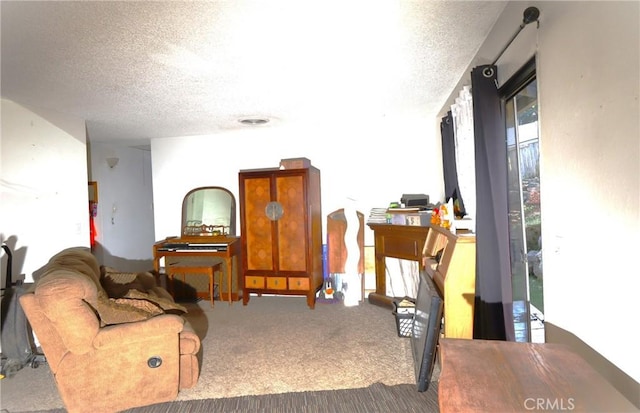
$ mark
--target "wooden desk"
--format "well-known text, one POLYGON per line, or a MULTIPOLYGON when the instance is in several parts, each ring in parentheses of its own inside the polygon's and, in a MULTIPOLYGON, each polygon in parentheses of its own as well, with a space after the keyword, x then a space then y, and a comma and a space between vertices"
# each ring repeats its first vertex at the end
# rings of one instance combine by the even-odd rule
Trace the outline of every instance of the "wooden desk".
POLYGON ((422 255, 422 250, 430 227, 422 226, 394 225, 390 224, 377 224, 369 223, 368 226, 374 231, 375 255, 376 287, 376 292, 369 295, 369 301, 374 304, 392 308, 392 297, 386 296, 386 269, 385 258, 389 257, 410 260, 420 262, 422 255))
MULTIPOLYGON (((232 279, 235 261, 237 266, 240 250, 240 237, 218 237, 214 240, 208 239, 201 237, 170 237, 155 243, 153 247, 153 263, 155 271, 160 272, 160 259, 166 257, 182 257, 211 258, 215 257, 222 258, 226 264, 227 274, 227 287, 226 298, 230 303, 234 300, 239 300, 240 283, 238 280, 238 293, 236 297, 232 297, 232 279), (226 251, 209 251, 205 250, 183 251, 179 251, 163 250, 163 246, 168 243, 182 243, 180 242, 191 243, 206 243, 210 242, 223 243, 227 244, 226 251)), ((223 294, 221 285, 220 298, 222 301, 225 297, 223 294)), ((235 272, 239 275, 239 270, 235 272)))
POLYGON ((510 412, 543 411, 599 412, 638 412, 634 405, 619 392, 583 359, 567 346, 553 343, 521 343, 491 340, 443 339, 439 341, 440 348, 441 370, 438 387, 440 413, 459 412, 510 412))

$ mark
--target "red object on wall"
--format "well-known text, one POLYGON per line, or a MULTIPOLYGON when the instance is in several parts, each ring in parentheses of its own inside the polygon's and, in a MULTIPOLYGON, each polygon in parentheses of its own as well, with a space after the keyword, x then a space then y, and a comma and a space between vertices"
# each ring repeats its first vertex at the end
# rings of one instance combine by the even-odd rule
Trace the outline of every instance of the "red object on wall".
POLYGON ((97 214, 97 203, 89 201, 89 215, 90 221, 89 219, 90 237, 90 246, 93 247, 95 246, 97 235, 94 219, 97 214))

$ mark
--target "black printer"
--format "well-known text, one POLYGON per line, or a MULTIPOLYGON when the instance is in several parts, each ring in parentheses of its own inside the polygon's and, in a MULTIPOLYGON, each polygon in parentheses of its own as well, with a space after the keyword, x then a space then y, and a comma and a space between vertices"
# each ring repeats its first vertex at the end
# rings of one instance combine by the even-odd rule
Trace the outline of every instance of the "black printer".
POLYGON ((433 205, 429 204, 429 196, 425 194, 403 194, 401 198, 401 203, 407 208, 415 207, 423 209, 432 209, 433 205))

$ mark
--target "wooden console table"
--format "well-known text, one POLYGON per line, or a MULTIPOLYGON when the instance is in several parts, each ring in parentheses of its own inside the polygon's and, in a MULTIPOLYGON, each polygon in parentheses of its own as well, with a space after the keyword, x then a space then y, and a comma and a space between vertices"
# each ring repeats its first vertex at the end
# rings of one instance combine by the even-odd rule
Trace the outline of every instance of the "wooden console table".
POLYGON ((637 412, 637 408, 619 392, 582 358, 565 345, 553 343, 525 343, 491 340, 443 339, 439 341, 441 368, 438 389, 439 408, 441 413, 458 412, 512 412, 535 411, 611 412, 637 412))
POLYGON ((240 241, 239 237, 218 237, 213 240, 202 237, 170 237, 163 240, 156 242, 153 247, 153 260, 154 270, 160 272, 160 259, 166 257, 173 257, 180 258, 184 257, 197 258, 222 258, 226 264, 227 276, 227 285, 226 298, 221 284, 220 299, 222 300, 226 299, 230 302, 239 300, 239 293, 241 286, 238 277, 238 292, 235 297, 233 295, 232 280, 234 272, 234 260, 237 267, 240 251, 240 241), (196 248, 190 249, 188 246, 183 249, 165 248, 167 244, 185 243, 189 245, 196 245, 200 243, 214 242, 227 245, 225 249, 200 249, 196 248))
POLYGON ((386 296, 386 269, 385 258, 389 257, 415 261, 420 262, 422 258, 422 251, 429 229, 427 226, 418 226, 368 223, 368 226, 374 231, 375 255, 376 287, 375 293, 370 293, 368 298, 371 303, 382 306, 392 308, 393 297, 386 296))

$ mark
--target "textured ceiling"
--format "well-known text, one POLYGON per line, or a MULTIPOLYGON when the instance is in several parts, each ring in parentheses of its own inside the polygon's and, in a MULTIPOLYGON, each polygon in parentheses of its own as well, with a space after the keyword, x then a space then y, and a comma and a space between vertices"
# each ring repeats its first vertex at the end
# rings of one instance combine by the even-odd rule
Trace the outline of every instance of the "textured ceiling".
POLYGON ((232 0, 200 2, 1 1, 1 96, 29 107, 49 109, 85 119, 90 141, 145 141, 149 138, 206 134, 243 127, 237 120, 243 116, 271 117, 271 125, 311 121, 329 123, 356 117, 362 119, 396 115, 436 116, 507 3, 503 2, 471 1, 331 0, 232 0))

